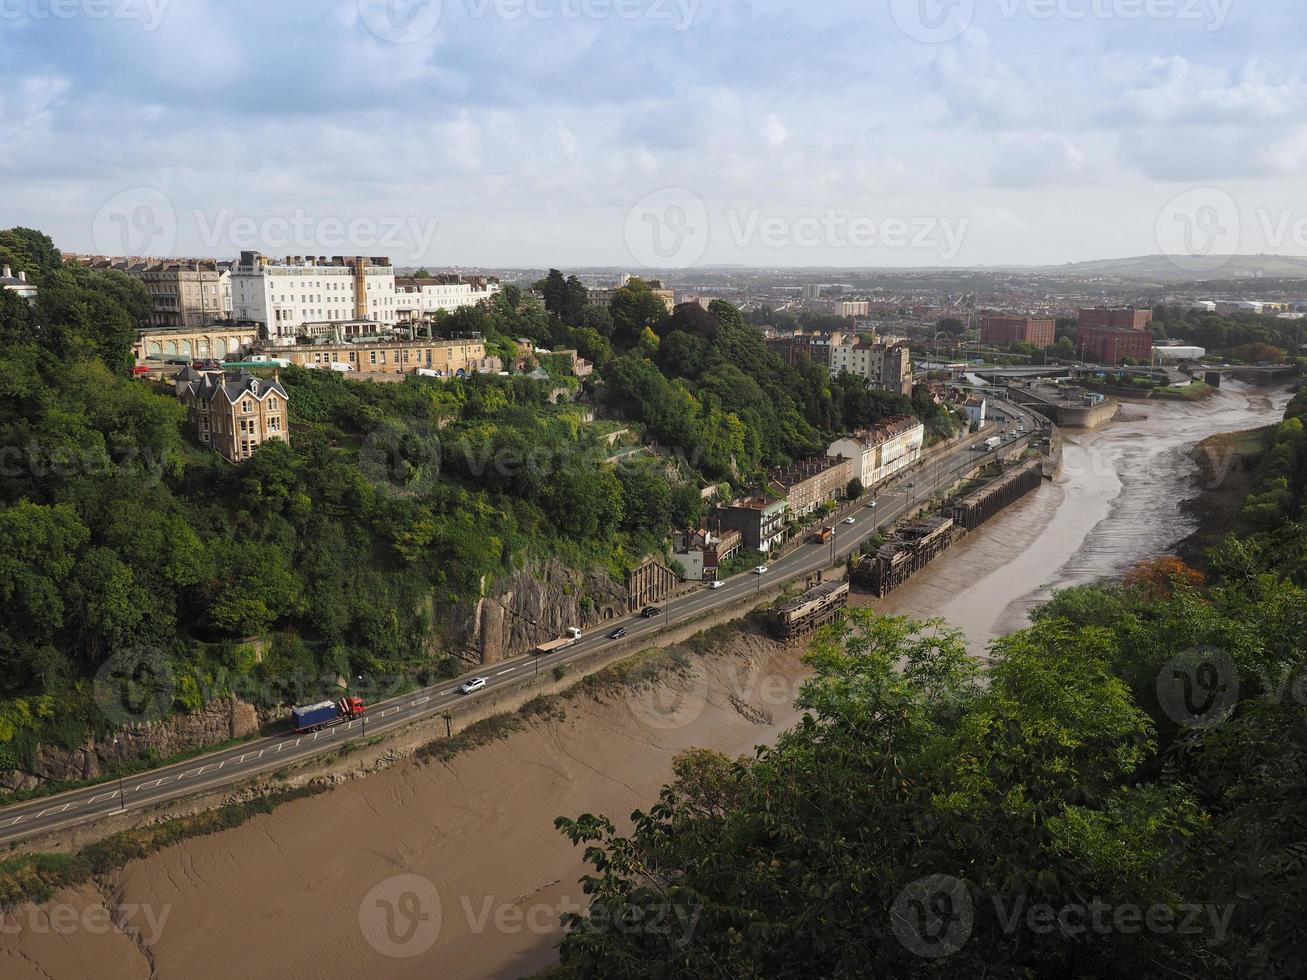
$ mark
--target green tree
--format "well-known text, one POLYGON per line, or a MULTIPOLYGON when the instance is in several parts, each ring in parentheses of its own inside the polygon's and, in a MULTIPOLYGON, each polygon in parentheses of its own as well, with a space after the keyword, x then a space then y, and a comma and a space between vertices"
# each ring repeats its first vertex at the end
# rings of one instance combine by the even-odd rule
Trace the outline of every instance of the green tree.
POLYGON ((638 344, 645 330, 651 330, 657 334, 657 328, 667 316, 666 308, 662 300, 654 294, 644 280, 633 277, 627 284, 615 291, 609 310, 614 327, 615 342, 619 347, 628 348, 638 344))

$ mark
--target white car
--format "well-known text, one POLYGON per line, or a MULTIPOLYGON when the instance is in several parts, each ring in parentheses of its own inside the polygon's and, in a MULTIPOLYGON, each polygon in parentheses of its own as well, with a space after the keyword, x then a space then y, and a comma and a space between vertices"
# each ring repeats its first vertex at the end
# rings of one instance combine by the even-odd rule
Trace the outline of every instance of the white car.
POLYGON ((485 688, 487 683, 487 678, 479 677, 468 680, 460 686, 459 691, 465 695, 472 694, 485 688))
POLYGON ((715 590, 720 589, 724 587, 725 583, 721 581, 713 581, 708 584, 708 588, 711 590, 715 590))
POLYGON ((768 567, 764 565, 765 566, 757 566, 753 571, 755 575, 764 575, 769 571, 768 567))
POLYGON ((856 525, 856 518, 850 517, 845 519, 842 523, 846 525, 856 525))

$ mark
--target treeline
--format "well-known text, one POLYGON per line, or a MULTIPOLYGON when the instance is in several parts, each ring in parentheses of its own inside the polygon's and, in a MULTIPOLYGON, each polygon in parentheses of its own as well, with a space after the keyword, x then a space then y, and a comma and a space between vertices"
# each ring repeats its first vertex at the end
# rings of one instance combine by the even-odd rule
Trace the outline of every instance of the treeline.
MULTIPOLYGON (((477 377, 445 382, 414 378, 388 385, 353 383, 331 373, 287 369, 280 377, 290 396, 292 446, 270 442, 238 469, 193 443, 184 430, 184 412, 168 385, 128 380, 131 344, 149 299, 139 283, 121 274, 66 268, 45 236, 20 230, 0 236, 4 261, 26 271, 41 290, 35 308, 0 290, 0 734, 0 769, 15 764, 42 741, 77 746, 89 731, 105 723, 96 710, 91 679, 112 658, 148 648, 168 663, 176 708, 193 709, 231 689, 268 704, 302 701, 339 677, 418 676, 443 652, 434 622, 453 602, 479 597, 485 585, 532 560, 555 556, 577 567, 607 567, 616 578, 662 544, 669 527, 699 520, 700 495, 657 463, 613 467, 603 463, 610 451, 577 407, 551 405, 550 396, 575 378, 477 377), (246 638, 272 642, 258 657, 246 638)), ((559 328, 539 306, 511 293, 464 318, 490 324, 493 338, 531 336, 556 343, 559 328)))
POLYGON ((918 624, 857 609, 807 656, 815 675, 801 690, 804 721, 753 757, 735 760, 702 751, 679 758, 674 781, 627 832, 592 814, 558 821, 567 837, 587 847, 589 914, 570 916, 558 977, 840 977, 885 976, 1290 978, 1307 974, 1307 723, 1305 708, 1307 581, 1302 503, 1307 395, 1299 395, 1272 439, 1245 513, 1245 531, 1214 550, 1210 581, 1173 559, 1144 564, 1123 581, 1063 591, 1034 614, 1032 626, 995 642, 984 664, 968 657, 962 637, 941 623, 918 624))
POLYGON ((933 435, 948 436, 954 431, 953 418, 922 389, 911 398, 871 390, 863 379, 846 375, 832 381, 825 366, 805 359, 793 367, 767 348, 761 333, 732 304, 714 300, 706 310, 696 303, 679 304, 670 315, 642 281, 634 280, 619 292, 612 319, 627 324, 625 339, 632 346, 604 367, 604 395, 610 409, 642 422, 661 443, 681 451, 693 469, 707 478, 744 483, 763 474, 765 470, 822 452, 834 436, 899 415, 918 415, 931 423, 933 435), (632 321, 628 310, 640 311, 632 321))
POLYGON ((492 351, 516 357, 519 337, 550 348, 573 347, 602 367, 604 405, 678 452, 609 465, 613 451, 587 406, 552 400, 580 387, 560 359, 540 358, 549 378, 483 376, 443 382, 415 377, 387 385, 352 382, 334 373, 287 369, 279 374, 289 396, 291 446, 270 442, 239 468, 192 442, 182 410, 169 385, 130 380, 131 347, 151 302, 140 283, 120 273, 66 267, 50 239, 28 229, 0 232, 0 260, 26 272, 41 291, 35 307, 0 290, 0 769, 11 765, 43 740, 74 746, 101 724, 90 681, 111 659, 143 648, 158 654, 172 675, 174 707, 191 710, 232 689, 268 705, 304 701, 341 677, 420 677, 445 655, 438 628, 442 614, 530 562, 553 556, 576 568, 606 569, 615 580, 664 545, 670 528, 696 525, 703 514, 698 477, 743 479, 769 464, 821 449, 829 430, 913 406, 850 386, 831 386, 817 368, 785 368, 730 306, 674 316, 637 280, 607 309, 585 305, 573 279, 543 304, 511 285, 492 301, 442 317, 442 330, 482 332, 492 351))
POLYGON ((1176 338, 1215 352, 1233 352, 1240 348, 1253 348, 1243 360, 1277 360, 1286 352, 1296 357, 1302 355, 1301 347, 1307 340, 1307 326, 1300 320, 1284 320, 1272 315, 1240 314, 1230 316, 1202 311, 1188 310, 1176 307, 1161 306, 1155 310, 1154 335, 1161 340, 1176 338))

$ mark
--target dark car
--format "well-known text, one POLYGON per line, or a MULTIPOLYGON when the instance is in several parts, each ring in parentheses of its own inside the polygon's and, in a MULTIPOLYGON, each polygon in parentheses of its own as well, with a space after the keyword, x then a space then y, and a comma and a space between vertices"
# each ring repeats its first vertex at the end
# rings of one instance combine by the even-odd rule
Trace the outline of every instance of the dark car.
POLYGON ((625 638, 628 634, 628 630, 625 628, 617 628, 608 635, 608 638, 615 640, 625 638))
POLYGON ((649 619, 656 617, 662 613, 661 609, 654 607, 646 607, 641 614, 642 618, 649 619))

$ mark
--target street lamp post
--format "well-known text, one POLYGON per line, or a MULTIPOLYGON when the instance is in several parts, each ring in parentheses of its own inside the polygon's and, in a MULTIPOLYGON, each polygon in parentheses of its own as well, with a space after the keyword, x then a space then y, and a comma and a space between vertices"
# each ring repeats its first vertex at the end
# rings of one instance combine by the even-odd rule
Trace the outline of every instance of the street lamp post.
MULTIPOLYGON (((539 662, 540 658, 538 654, 533 654, 534 670, 534 676, 538 679, 539 667, 539 662)), ((536 620, 527 620, 528 625, 531 627, 533 632, 537 628, 538 624, 536 620)), ((534 644, 534 634, 532 637, 532 641, 534 644)))
MULTIPOLYGON (((121 760, 118 760, 118 768, 117 779, 119 792, 120 812, 125 812, 125 792, 122 772, 121 767, 121 760)), ((112 745, 116 748, 119 743, 119 737, 113 737, 112 745)))

